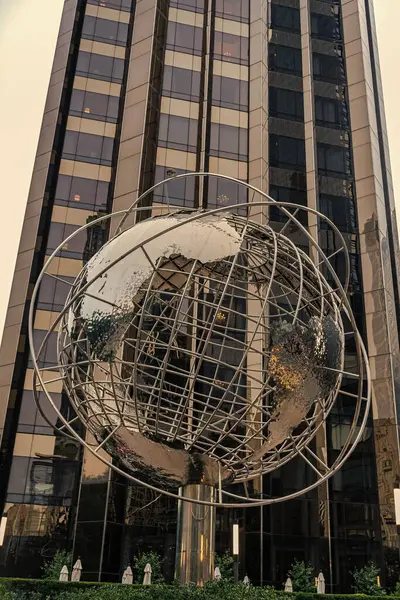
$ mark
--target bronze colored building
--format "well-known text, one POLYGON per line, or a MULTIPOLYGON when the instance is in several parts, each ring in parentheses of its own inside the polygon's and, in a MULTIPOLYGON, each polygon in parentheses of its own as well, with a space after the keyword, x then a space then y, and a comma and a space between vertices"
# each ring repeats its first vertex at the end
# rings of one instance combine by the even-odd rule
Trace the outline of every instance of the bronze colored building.
MULTIPOLYGON (((59 549, 71 549, 83 559, 83 579, 117 581, 135 553, 151 548, 165 556, 165 576, 172 578, 175 546, 176 504, 118 479, 103 464, 53 429, 54 417, 48 408, 47 421, 37 412, 32 395, 32 372, 27 339, 27 313, 33 286, 45 259, 70 233, 100 214, 129 207, 137 195, 172 171, 176 173, 201 170, 229 175, 247 181, 277 198, 317 208, 333 219, 345 236, 351 257, 350 299, 369 352, 373 384, 373 408, 362 442, 339 474, 326 486, 295 501, 240 513, 220 512, 217 516, 218 550, 229 548, 232 518, 241 519, 241 571, 254 582, 281 584, 294 558, 310 560, 317 572, 322 569, 332 592, 349 590, 351 569, 372 559, 382 566, 382 580, 390 583, 399 564, 393 492, 400 482, 398 421, 399 387, 399 269, 397 231, 372 0, 65 0, 62 18, 0 352, 0 576, 38 576, 41 564, 59 549)), ((69 283, 106 239, 107 230, 93 227, 64 246, 51 275, 41 287, 35 315, 35 342, 39 343, 65 301, 69 283)), ((227 181, 201 191, 184 179, 170 187, 170 201, 181 206, 211 206, 247 200, 237 186, 227 181)), ((351 397, 342 396, 330 417, 325 434, 318 442, 320 453, 339 453, 351 409, 351 397)), ((263 494, 282 495, 301 487, 305 476, 301 464, 294 461, 263 481, 263 494)), ((307 223, 329 254, 335 251, 331 234, 316 221, 307 223)), ((41 365, 50 379, 57 360, 55 336, 41 365)), ((70 408, 57 381, 52 389, 66 413, 70 408)), ((162 191, 153 200, 163 203, 162 191)))

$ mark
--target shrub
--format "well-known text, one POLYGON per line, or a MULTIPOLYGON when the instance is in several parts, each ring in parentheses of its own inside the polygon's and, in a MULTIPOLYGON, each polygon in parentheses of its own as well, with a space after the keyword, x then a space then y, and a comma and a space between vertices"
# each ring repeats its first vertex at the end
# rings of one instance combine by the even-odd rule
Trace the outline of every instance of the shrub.
POLYGON ((134 557, 134 567, 135 581, 139 584, 143 583, 144 574, 144 570, 147 563, 150 563, 152 569, 151 578, 151 584, 159 584, 164 583, 164 578, 162 570, 162 563, 164 562, 161 558, 159 554, 150 551, 142 554, 138 557, 134 557))
POLYGON ((385 590, 378 586, 377 580, 380 570, 372 561, 360 569, 355 569, 353 572, 354 585, 352 586, 356 594, 360 594, 372 596, 382 596, 386 594, 385 590))
POLYGON ((46 562, 42 568, 42 578, 46 580, 52 580, 58 581, 59 579, 61 569, 65 564, 68 568, 69 573, 71 576, 72 562, 72 553, 65 551, 58 551, 50 561, 46 562))
POLYGON ((310 564, 307 566, 304 561, 299 561, 295 560, 290 569, 287 575, 291 578, 293 587, 293 592, 308 592, 312 593, 316 591, 313 574, 313 569, 310 564))
POLYGON ((215 554, 215 567, 218 567, 220 569, 222 580, 232 582, 233 580, 233 570, 234 560, 232 556, 229 552, 230 551, 226 551, 222 554, 215 554))

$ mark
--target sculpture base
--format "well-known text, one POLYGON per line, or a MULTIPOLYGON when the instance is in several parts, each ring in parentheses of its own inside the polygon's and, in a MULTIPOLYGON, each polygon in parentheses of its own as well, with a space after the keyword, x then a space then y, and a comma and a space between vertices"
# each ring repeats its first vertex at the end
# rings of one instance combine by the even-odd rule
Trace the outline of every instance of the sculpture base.
MULTIPOLYGON (((178 509, 178 521, 175 572, 175 578, 181 584, 194 584, 200 586, 213 579, 214 569, 215 525, 215 515, 216 509, 212 507, 179 500, 178 509)), ((215 491, 213 487, 201 484, 189 484, 179 489, 179 495, 188 498, 206 501, 215 501, 215 491)))

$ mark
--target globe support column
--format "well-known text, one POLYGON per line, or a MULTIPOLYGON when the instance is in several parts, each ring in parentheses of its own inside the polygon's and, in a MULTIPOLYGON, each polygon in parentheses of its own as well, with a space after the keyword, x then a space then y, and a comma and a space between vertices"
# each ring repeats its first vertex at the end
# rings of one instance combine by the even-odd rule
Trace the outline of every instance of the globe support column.
MULTIPOLYGON (((212 580, 214 571, 215 529, 215 507, 195 504, 185 500, 180 499, 178 505, 178 520, 175 571, 175 578, 181 584, 192 584, 203 586, 205 582, 212 580)), ((213 487, 202 484, 189 484, 180 488, 179 495, 183 497, 211 502, 215 502, 215 491, 213 487)))

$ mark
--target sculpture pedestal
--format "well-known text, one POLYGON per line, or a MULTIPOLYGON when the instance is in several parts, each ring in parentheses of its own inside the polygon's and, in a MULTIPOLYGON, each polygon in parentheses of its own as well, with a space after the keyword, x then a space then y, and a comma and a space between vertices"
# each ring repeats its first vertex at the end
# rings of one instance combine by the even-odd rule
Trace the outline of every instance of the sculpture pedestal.
MULTIPOLYGON (((215 525, 215 517, 216 509, 212 507, 179 500, 178 511, 177 544, 176 549, 175 578, 181 584, 193 584, 201 586, 206 582, 213 579, 214 569, 215 525)), ((213 487, 201 484, 189 484, 179 489, 179 495, 184 497, 207 501, 215 501, 215 491, 213 487)))

